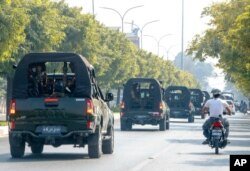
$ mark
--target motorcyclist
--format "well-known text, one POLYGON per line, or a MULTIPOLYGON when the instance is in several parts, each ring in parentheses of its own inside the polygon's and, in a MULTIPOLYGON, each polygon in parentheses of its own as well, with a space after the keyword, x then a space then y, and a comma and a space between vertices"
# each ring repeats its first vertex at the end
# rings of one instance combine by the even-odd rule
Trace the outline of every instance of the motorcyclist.
POLYGON ((214 89, 212 90, 213 98, 208 100, 205 104, 202 110, 203 114, 204 113, 207 111, 209 111, 209 119, 207 119, 203 125, 203 134, 206 138, 206 140, 201 144, 208 144, 209 142, 209 130, 213 122, 218 118, 222 121, 223 125, 226 130, 225 135, 225 140, 227 143, 227 138, 229 134, 229 123, 227 119, 226 118, 222 118, 224 107, 227 111, 227 115, 231 115, 231 111, 227 103, 220 99, 221 91, 218 89, 214 89))

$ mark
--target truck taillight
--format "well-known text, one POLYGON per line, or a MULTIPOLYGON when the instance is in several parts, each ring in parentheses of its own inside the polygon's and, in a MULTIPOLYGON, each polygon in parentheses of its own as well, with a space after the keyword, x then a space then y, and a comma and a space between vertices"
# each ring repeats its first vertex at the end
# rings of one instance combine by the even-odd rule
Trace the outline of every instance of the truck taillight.
POLYGON ((15 129, 16 127, 16 125, 14 121, 11 121, 9 124, 10 129, 15 129))
POLYGON ((11 100, 10 109, 10 115, 15 115, 16 113, 16 100, 14 99, 11 100))
POLYGON ((93 103, 91 99, 87 99, 87 104, 86 113, 91 115, 92 114, 94 113, 94 107, 93 103))
POLYGON ((159 107, 160 111, 161 110, 165 107, 164 106, 163 102, 160 102, 159 107))
POLYGON ((120 108, 123 109, 125 108, 125 102, 123 100, 120 105, 120 108))

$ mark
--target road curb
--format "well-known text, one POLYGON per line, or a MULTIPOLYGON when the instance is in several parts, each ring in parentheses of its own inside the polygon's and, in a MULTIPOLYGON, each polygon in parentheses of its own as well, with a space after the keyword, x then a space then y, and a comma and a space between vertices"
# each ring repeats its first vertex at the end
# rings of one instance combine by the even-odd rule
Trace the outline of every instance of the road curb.
POLYGON ((8 126, 0 126, 0 137, 4 137, 8 135, 8 126))

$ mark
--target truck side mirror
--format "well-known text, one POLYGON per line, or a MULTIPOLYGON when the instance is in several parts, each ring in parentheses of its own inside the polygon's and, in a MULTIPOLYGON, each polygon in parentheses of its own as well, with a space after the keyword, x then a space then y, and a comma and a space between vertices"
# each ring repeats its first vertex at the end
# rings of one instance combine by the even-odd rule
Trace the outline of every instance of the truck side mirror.
POLYGON ((104 100, 108 102, 113 100, 114 98, 113 94, 111 93, 107 93, 106 96, 106 100, 104 100))

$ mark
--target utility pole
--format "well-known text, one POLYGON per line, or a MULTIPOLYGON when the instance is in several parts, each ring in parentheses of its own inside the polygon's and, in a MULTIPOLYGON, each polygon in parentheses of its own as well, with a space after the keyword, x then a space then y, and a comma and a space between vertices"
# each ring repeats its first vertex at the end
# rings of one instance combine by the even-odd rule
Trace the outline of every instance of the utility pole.
POLYGON ((184 59, 183 61, 184 55, 184 0, 182 0, 182 30, 181 45, 181 68, 183 71, 184 67, 184 59))

